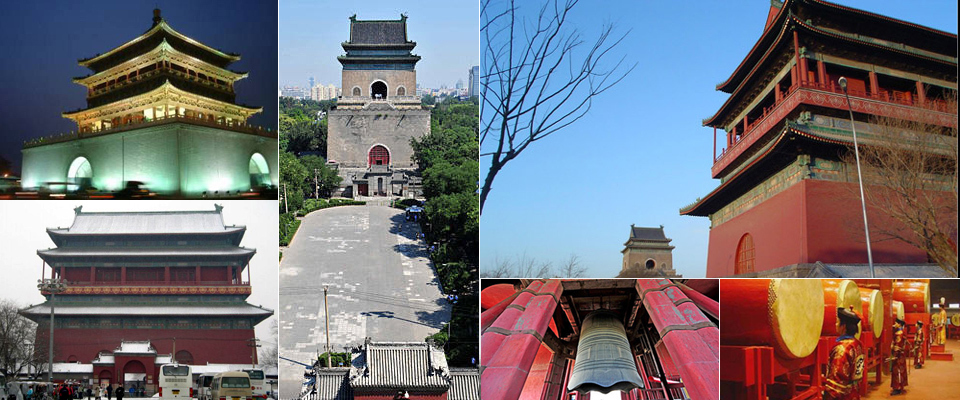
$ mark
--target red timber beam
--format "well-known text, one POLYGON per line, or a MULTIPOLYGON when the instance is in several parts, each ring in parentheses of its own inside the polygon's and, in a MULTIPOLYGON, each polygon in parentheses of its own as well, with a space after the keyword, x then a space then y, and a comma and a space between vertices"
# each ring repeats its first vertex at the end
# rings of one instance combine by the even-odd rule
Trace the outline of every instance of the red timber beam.
POLYGON ((548 329, 563 289, 560 280, 534 281, 517 295, 509 306, 505 307, 493 323, 483 331, 481 338, 481 398, 488 400, 515 400, 519 398, 538 351, 548 329))
POLYGON ((720 314, 719 303, 716 301, 693 289, 683 284, 678 284, 678 286, 684 294, 692 301, 703 311, 715 319, 719 319, 720 314))
POLYGON ((711 400, 719 400, 719 330, 676 285, 666 279, 638 279, 638 285, 644 306, 659 334, 663 343, 679 371, 684 386, 692 399, 711 400))

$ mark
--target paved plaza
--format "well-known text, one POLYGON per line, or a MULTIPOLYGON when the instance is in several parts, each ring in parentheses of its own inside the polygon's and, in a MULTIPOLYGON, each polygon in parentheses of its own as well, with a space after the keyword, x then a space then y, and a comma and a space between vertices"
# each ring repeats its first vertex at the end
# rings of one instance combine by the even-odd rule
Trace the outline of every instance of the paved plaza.
MULTIPOLYGON (((415 238, 419 228, 415 223, 405 221, 403 211, 395 208, 368 205, 337 207, 317 211, 306 216, 289 248, 285 250, 280 267, 280 356, 308 364, 324 351, 325 331, 323 285, 329 285, 330 343, 335 352, 361 344, 366 336, 376 341, 421 341, 438 330, 450 318, 450 308, 441 292, 424 244, 415 238)), ((299 394, 303 367, 281 359, 280 366, 280 394, 285 400, 299 394)))

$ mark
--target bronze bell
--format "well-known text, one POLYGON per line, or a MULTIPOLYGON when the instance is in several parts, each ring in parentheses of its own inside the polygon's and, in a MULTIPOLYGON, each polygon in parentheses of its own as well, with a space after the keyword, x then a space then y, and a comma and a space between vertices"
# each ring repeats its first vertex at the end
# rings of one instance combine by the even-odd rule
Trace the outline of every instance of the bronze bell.
POLYGON ((601 310, 587 315, 583 322, 573 371, 569 379, 567 390, 583 393, 594 391, 606 394, 612 391, 626 391, 644 387, 642 380, 638 373, 634 356, 629 344, 624 327, 615 313, 601 310))

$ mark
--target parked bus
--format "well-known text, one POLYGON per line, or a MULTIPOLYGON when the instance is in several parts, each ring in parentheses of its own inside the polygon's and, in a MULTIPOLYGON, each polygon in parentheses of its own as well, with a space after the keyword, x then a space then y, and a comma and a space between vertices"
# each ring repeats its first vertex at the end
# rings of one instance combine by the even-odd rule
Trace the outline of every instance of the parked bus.
POLYGON ((189 400, 193 397, 192 376, 190 365, 170 364, 165 364, 161 366, 158 380, 159 390, 158 394, 161 400, 178 400, 182 399, 189 400))
POLYGON ((198 376, 195 383, 196 392, 196 396, 198 400, 210 400, 210 390, 213 378, 214 378, 215 374, 211 373, 205 373, 198 376))
POLYGON ((231 371, 216 374, 211 382, 210 393, 211 400, 253 400, 253 395, 249 376, 246 372, 238 371, 231 371))
POLYGON ((253 393, 253 397, 261 399, 267 399, 267 389, 265 386, 265 377, 264 373, 262 369, 245 369, 242 371, 248 373, 251 383, 253 393))

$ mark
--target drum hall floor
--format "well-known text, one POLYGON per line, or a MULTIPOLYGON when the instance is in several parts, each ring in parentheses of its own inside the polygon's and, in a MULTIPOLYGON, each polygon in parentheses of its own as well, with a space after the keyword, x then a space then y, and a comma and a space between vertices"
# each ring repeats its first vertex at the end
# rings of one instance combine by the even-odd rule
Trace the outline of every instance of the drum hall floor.
POLYGON ((891 397, 890 381, 889 376, 884 376, 883 383, 879 386, 871 386, 863 400, 894 399, 908 400, 917 399, 939 399, 951 397, 944 395, 960 393, 960 379, 955 378, 960 375, 960 339, 948 339, 944 350, 954 353, 954 361, 940 361, 927 359, 922 369, 914 369, 912 357, 909 361, 908 384, 905 389, 905 393, 891 397))

